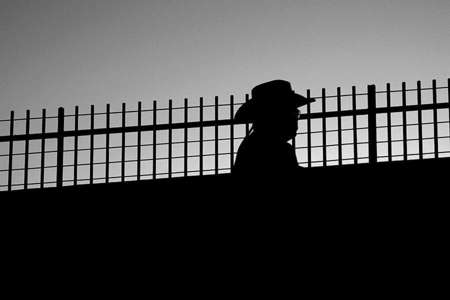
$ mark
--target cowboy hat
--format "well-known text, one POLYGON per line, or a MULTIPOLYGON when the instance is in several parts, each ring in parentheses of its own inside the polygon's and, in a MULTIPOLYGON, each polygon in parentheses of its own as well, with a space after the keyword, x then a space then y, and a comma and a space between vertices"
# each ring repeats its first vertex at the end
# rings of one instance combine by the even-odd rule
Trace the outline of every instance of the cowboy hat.
POLYGON ((313 98, 307 98, 295 93, 291 86, 290 82, 283 80, 275 80, 263 83, 254 87, 251 92, 252 97, 239 108, 234 119, 239 122, 254 122, 258 115, 264 112, 273 112, 277 110, 295 109, 315 101, 313 98))

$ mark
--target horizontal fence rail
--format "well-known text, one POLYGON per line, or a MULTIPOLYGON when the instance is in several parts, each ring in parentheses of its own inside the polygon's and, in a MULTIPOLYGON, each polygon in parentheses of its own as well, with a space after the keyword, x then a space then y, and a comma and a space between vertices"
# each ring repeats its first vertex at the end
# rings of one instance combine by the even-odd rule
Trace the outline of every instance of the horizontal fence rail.
MULTIPOLYGON (((34 188, 59 187, 70 185, 90 184, 228 173, 232 166, 240 143, 251 131, 251 124, 233 122, 233 116, 241 104, 250 99, 247 94, 242 102, 236 101, 233 95, 223 103, 217 96, 209 102, 202 98, 192 104, 185 98, 182 106, 174 106, 171 99, 166 107, 159 107, 155 100, 149 109, 138 102, 137 109, 127 109, 125 102, 119 111, 111 111, 110 104, 106 105, 105 111, 99 111, 92 105, 89 112, 80 113, 79 106, 69 113, 63 108, 58 109, 57 115, 49 115, 44 108, 39 116, 31 116, 29 109, 21 119, 12 111, 9 119, 0 120, 0 127, 8 129, 0 138, 0 191, 34 188)), ((413 88, 407 88, 405 83, 398 89, 392 89, 389 83, 379 91, 375 85, 368 85, 366 92, 357 92, 354 85, 349 93, 343 93, 340 87, 331 96, 326 89, 322 89, 320 96, 314 97, 317 101, 301 108, 298 136, 291 141, 296 150, 300 165, 304 167, 323 167, 337 165, 369 163, 373 164, 386 161, 450 157, 450 78, 444 86, 438 86, 435 79, 430 87, 423 88, 420 80, 413 88)), ((306 96, 311 98, 311 90, 306 90, 306 96)))

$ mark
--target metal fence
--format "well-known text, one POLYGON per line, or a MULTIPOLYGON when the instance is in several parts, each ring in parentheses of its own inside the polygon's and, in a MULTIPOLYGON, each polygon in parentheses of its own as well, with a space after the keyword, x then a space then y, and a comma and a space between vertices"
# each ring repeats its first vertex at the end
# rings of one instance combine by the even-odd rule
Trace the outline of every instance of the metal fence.
MULTIPOLYGON (((230 172, 240 142, 250 132, 251 124, 242 124, 232 121, 237 108, 250 97, 246 95, 239 103, 233 95, 221 102, 217 96, 209 102, 201 98, 194 101, 184 100, 184 105, 174 106, 172 99, 162 108, 154 100, 151 107, 145 109, 140 101, 135 109, 127 109, 125 102, 119 111, 112 111, 108 103, 105 111, 99 112, 92 105, 89 112, 81 112, 77 105, 72 112, 60 107, 55 115, 48 115, 44 108, 40 116, 32 116, 28 109, 24 117, 17 117, 13 110, 8 120, 0 120, 0 126, 7 129, 8 133, 0 137, 0 191, 35 188, 58 187, 69 185, 90 184, 226 173, 230 172)), ((291 141, 295 147, 300 165, 306 167, 369 163, 386 161, 450 157, 450 78, 444 86, 438 86, 435 79, 430 87, 424 88, 419 80, 414 88, 407 88, 404 82, 399 89, 392 89, 389 83, 381 90, 370 84, 364 92, 357 92, 355 85, 346 93, 339 88, 330 96, 325 88, 316 97, 317 101, 302 108, 297 137, 291 141)), ((311 98, 311 90, 306 90, 306 96, 311 98)))

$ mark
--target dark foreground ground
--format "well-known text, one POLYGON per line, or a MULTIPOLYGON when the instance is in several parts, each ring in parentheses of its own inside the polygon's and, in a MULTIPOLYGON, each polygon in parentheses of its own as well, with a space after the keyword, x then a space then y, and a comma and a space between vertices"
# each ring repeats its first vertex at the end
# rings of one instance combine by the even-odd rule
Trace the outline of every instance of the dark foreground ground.
MULTIPOLYGON (((242 280, 254 273, 266 274, 268 269, 283 268, 282 274, 286 274, 286 269, 316 279, 325 274, 338 281, 343 280, 348 272, 352 273, 352 282, 374 283, 375 278, 397 286, 401 280, 435 276, 445 265, 449 223, 449 159, 388 163, 384 164, 305 169, 289 182, 279 182, 275 176, 264 182, 237 181, 228 175, 182 178, 167 180, 135 182, 30 191, 2 194, 4 229, 11 234, 13 242, 6 243, 22 255, 64 256, 60 260, 82 265, 87 261, 101 264, 104 269, 123 267, 124 259, 132 266, 145 266, 146 271, 156 267, 163 277, 174 271, 189 277, 194 270, 200 269, 206 274, 220 270, 233 273, 232 277, 242 280)), ((432 279, 437 283, 442 277, 432 279)))
POLYGON ((402 162, 380 163, 372 166, 367 164, 305 169, 301 169, 298 176, 287 181, 280 181, 278 175, 268 175, 262 180, 254 180, 250 178, 236 180, 229 174, 153 180, 133 182, 71 186, 60 188, 37 189, 0 194, 3 199, 17 200, 21 203, 38 203, 43 204, 47 202, 58 203, 63 206, 69 204, 95 207, 115 204, 125 207, 136 205, 152 208, 177 206, 189 208, 199 205, 218 208, 222 205, 238 205, 242 207, 266 204, 275 207, 286 205, 314 207, 324 204, 344 207, 348 202, 357 206, 384 205, 416 204, 427 205, 438 202, 446 202, 445 194, 449 183, 450 158, 402 162))
POLYGON ((165 179, 149 181, 87 185, 75 187, 54 188, 3 193, 0 196, 16 207, 22 207, 25 211, 31 208, 46 214, 71 217, 88 215, 95 219, 112 218, 132 220, 158 220, 162 222, 171 219, 171 224, 201 221, 217 223, 222 219, 224 224, 233 225, 232 219, 244 222, 258 221, 303 222, 338 225, 351 220, 355 223, 362 222, 385 227, 385 223, 425 219, 429 221, 438 221, 437 216, 445 212, 448 200, 450 159, 433 160, 381 163, 373 166, 367 165, 303 169, 299 172, 297 177, 286 181, 280 181, 278 176, 272 176, 262 180, 237 180, 228 174, 211 176, 165 179))

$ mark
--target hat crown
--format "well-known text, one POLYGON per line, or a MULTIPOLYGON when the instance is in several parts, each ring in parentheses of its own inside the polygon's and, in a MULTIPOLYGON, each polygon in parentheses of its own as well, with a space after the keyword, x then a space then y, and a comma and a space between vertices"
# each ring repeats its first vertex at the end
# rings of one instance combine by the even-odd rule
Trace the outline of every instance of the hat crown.
POLYGON ((313 98, 307 98, 295 93, 291 86, 290 82, 278 79, 278 80, 269 81, 256 86, 251 90, 252 97, 239 108, 235 116, 235 120, 240 121, 254 122, 256 119, 261 117, 265 118, 269 115, 267 113, 274 115, 278 112, 284 114, 287 110, 291 111, 299 107, 315 101, 313 98))
POLYGON ((270 98, 273 96, 277 96, 289 94, 293 94, 294 92, 291 87, 291 86, 290 82, 283 80, 275 80, 267 82, 254 87, 251 92, 252 96, 252 99, 265 98, 270 98))

